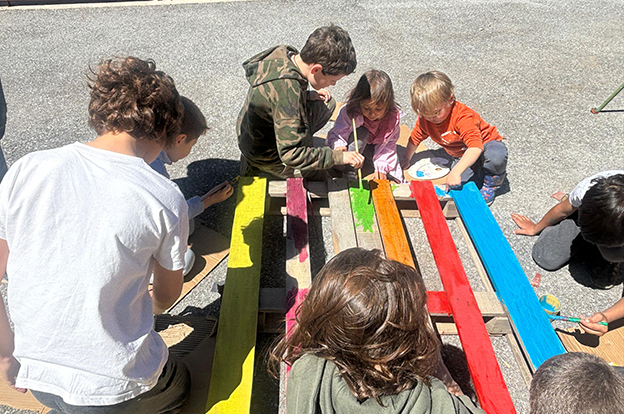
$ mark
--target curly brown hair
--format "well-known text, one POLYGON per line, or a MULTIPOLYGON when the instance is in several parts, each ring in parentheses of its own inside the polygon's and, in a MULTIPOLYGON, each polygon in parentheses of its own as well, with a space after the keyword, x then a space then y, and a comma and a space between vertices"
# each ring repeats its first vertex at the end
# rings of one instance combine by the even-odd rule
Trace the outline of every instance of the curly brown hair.
POLYGON ((87 76, 91 99, 89 106, 89 123, 99 135, 109 132, 121 133, 126 132, 136 139, 144 139, 162 142, 167 146, 175 139, 180 130, 184 109, 173 79, 161 71, 157 71, 153 60, 144 60, 134 57, 117 57, 100 62, 96 70, 90 67, 90 72, 87 76))
POLYGON ((281 361, 291 365, 304 354, 312 354, 334 362, 353 395, 360 401, 374 397, 380 405, 380 396, 395 395, 407 389, 413 388, 419 380, 429 385, 429 377, 437 370, 438 362, 439 342, 428 322, 425 287, 421 276, 415 269, 397 262, 383 259, 379 250, 370 251, 359 248, 354 248, 342 252, 329 261, 315 277, 306 298, 296 313, 296 325, 288 336, 283 335, 269 356, 269 369, 276 376, 281 361))

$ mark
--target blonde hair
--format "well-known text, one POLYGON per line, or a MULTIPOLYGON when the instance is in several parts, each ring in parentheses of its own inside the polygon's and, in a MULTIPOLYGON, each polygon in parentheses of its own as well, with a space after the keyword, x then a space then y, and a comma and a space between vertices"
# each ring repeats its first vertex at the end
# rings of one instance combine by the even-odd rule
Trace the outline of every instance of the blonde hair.
POLYGON ((417 77, 411 86, 411 104, 414 111, 420 115, 432 113, 443 105, 451 101, 454 96, 454 87, 449 77, 444 73, 437 71, 430 71, 417 77))

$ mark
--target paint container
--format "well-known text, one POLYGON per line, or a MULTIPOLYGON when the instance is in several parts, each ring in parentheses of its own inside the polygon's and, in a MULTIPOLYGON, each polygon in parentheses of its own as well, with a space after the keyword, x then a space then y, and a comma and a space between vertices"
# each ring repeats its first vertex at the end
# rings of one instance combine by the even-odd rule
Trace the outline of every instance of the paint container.
POLYGON ((555 315, 559 313, 561 309, 561 305, 559 300, 555 296, 548 294, 546 294, 539 297, 540 304, 543 308, 548 314, 555 315))

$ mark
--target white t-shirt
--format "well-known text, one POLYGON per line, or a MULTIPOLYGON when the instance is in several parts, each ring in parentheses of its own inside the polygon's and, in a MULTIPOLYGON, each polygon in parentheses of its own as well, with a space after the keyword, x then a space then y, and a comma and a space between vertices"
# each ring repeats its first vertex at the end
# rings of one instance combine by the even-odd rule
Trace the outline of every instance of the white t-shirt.
POLYGON ((10 252, 7 265, 9 310, 15 326, 15 356, 21 364, 15 385, 61 396, 66 403, 74 405, 112 405, 132 398, 151 389, 156 383, 168 356, 166 345, 153 329, 152 303, 147 288, 155 258, 165 269, 176 270, 183 268, 188 235, 188 216, 185 199, 175 183, 158 174, 143 159, 94 148, 79 143, 60 148, 28 154, 14 164, 0 185, 0 238, 7 240, 10 252))
POLYGON ((607 177, 619 174, 624 174, 624 170, 610 170, 598 173, 583 180, 573 189, 569 196, 569 201, 573 207, 579 208, 582 202, 582 200, 588 190, 594 185, 593 180, 598 178, 607 177))

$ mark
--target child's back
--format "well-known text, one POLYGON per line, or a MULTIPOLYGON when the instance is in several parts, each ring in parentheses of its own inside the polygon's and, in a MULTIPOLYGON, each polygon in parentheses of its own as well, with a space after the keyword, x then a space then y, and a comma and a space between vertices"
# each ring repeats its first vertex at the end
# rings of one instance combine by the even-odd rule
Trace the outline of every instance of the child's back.
POLYGON ((324 266, 314 279, 308 294, 298 311, 295 329, 280 341, 271 354, 271 361, 292 364, 287 391, 287 411, 291 414, 331 413, 338 412, 376 413, 381 412, 409 414, 441 412, 448 413, 481 413, 466 396, 453 397, 441 381, 432 377, 438 368, 439 359, 439 343, 428 323, 428 314, 425 308, 426 296, 424 284, 419 274, 412 268, 380 257, 380 252, 354 248, 340 253, 324 266))
MULTIPOLYGON (((90 123, 99 134, 95 141, 29 154, 15 163, 0 185, 0 274, 6 269, 9 280, 9 308, 15 327, 15 348, 10 356, 2 346, 0 357, 10 360, 17 377, 1 372, 16 387, 27 388, 46 405, 76 411, 81 406, 122 404, 130 412, 161 412, 164 406, 179 407, 188 393, 189 377, 186 369, 168 357, 166 345, 153 329, 153 313, 159 313, 171 305, 180 292, 188 228, 187 207, 183 196, 175 184, 155 172, 147 165, 178 132, 182 114, 182 105, 171 78, 156 70, 153 63, 134 58, 108 60, 101 64, 91 80, 90 123), (172 394, 158 401, 153 396, 171 388, 166 383, 178 384, 172 394), (155 275, 153 299, 147 291, 148 275, 153 270, 155 275), (137 89, 151 97, 146 102, 137 89)), ((2 305, 0 311, 0 337, 11 337, 2 305)))

